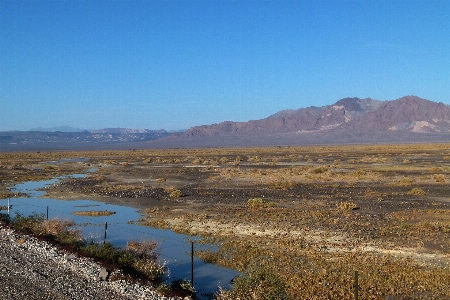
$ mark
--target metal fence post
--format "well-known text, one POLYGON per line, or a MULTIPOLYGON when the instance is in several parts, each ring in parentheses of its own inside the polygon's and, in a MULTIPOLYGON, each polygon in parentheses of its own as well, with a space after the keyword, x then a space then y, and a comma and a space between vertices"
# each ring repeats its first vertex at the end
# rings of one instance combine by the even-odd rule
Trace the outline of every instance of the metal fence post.
POLYGON ((191 241, 191 282, 193 288, 194 286, 194 243, 195 242, 191 241))
POLYGON ((355 271, 354 278, 354 299, 357 300, 358 300, 358 273, 359 272, 355 271))
POLYGON ((104 237, 104 245, 106 243, 107 229, 107 222, 105 222, 105 226, 104 237))

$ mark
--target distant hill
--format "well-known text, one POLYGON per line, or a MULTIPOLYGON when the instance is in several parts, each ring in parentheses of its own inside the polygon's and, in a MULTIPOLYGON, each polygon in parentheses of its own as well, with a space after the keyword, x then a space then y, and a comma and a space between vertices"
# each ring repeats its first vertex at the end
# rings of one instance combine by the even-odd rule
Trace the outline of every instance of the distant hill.
POLYGON ((131 148, 137 147, 141 143, 169 136, 171 133, 164 130, 133 129, 121 128, 115 128, 113 129, 104 129, 88 131, 86 130, 79 132, 45 131, 12 131, 0 132, 0 150, 38 150, 79 149, 131 148))
POLYGON ((36 128, 33 128, 27 131, 37 131, 50 132, 54 132, 58 131, 63 132, 81 132, 86 130, 84 129, 76 128, 68 126, 61 126, 57 127, 45 128, 40 127, 36 128))
POLYGON ((396 100, 388 101, 382 101, 370 99, 348 98, 341 99, 334 104, 321 107, 312 107, 281 111, 264 119, 245 122, 234 122, 228 121, 217 124, 197 126, 186 131, 155 142, 155 144, 170 146, 235 146, 324 144, 402 142, 425 142, 450 141, 450 106, 423 99, 416 96, 407 96, 396 100))
POLYGON ((382 101, 370 99, 344 98, 331 105, 320 107, 312 107, 280 111, 264 119, 241 122, 224 121, 218 124, 195 126, 185 131, 176 133, 160 130, 113 128, 75 132, 65 132, 61 130, 23 131, 0 132, 0 150, 45 149, 85 149, 110 148, 190 147, 255 146, 293 145, 368 143, 412 143, 435 142, 450 142, 450 106, 423 99, 416 96, 407 96, 393 101, 382 101))

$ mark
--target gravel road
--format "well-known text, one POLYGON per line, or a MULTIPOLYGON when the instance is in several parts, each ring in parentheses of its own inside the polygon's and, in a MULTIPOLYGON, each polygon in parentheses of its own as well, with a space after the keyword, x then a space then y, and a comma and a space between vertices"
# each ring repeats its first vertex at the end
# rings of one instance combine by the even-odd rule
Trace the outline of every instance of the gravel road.
MULTIPOLYGON (((109 281, 99 280, 103 268, 88 258, 80 257, 55 247, 47 242, 39 240, 32 236, 20 234, 0 223, 0 299, 88 299, 154 299, 181 300, 181 297, 158 297, 152 287, 129 283, 123 280, 115 281, 109 281)), ((183 299, 191 299, 189 296, 183 299)))

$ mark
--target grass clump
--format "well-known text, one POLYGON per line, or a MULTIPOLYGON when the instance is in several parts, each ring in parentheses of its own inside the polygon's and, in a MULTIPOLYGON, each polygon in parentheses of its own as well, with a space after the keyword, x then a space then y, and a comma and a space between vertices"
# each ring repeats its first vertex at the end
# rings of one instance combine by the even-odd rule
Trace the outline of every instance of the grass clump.
POLYGON ((338 208, 341 210, 355 210, 359 209, 358 205, 356 203, 349 201, 345 201, 338 204, 338 208))
POLYGON ((124 249, 115 247, 109 243, 96 243, 92 240, 87 242, 83 240, 80 230, 70 228, 75 225, 74 221, 57 219, 45 220, 43 214, 33 214, 29 216, 24 216, 17 212, 15 216, 11 221, 12 225, 16 228, 23 231, 45 236, 61 244, 72 246, 79 250, 86 256, 96 258, 130 268, 152 280, 157 281, 161 280, 168 270, 166 265, 158 261, 159 254, 156 251, 158 245, 156 241, 141 241, 143 242, 130 241, 124 249))
POLYGON ((424 190, 421 188, 416 188, 418 187, 411 189, 408 193, 408 195, 424 195, 426 194, 424 190))
POLYGON ((109 216, 114 214, 117 212, 107 211, 109 210, 106 210, 102 211, 77 211, 72 213, 72 214, 80 216, 109 216))
POLYGON ((274 202, 267 202, 261 198, 252 198, 247 201, 247 206, 252 209, 275 207, 278 205, 274 202))
POLYGON ((286 290, 286 286, 283 280, 279 277, 270 269, 259 266, 246 272, 233 280, 233 287, 229 290, 225 290, 221 289, 217 299, 220 300, 250 299, 269 300, 284 300, 289 299, 286 290))
POLYGON ((173 190, 170 194, 169 196, 172 198, 179 198, 183 196, 183 192, 182 194, 181 190, 175 189, 177 190, 173 190))
POLYGON ((73 221, 56 219, 48 220, 44 220, 44 215, 35 213, 28 216, 24 216, 17 212, 15 216, 11 221, 14 227, 20 230, 34 233, 35 234, 45 236, 53 240, 62 244, 78 247, 83 243, 81 233, 79 230, 70 228, 76 224, 73 221))
POLYGON ((126 267, 129 267, 150 279, 156 281, 161 280, 164 275, 167 271, 167 267, 164 263, 160 264, 157 260, 159 255, 156 253, 157 243, 154 241, 141 241, 143 242, 130 241, 127 245, 125 249, 115 247, 109 243, 100 244, 90 241, 86 246, 81 249, 85 255, 99 259, 105 260, 112 263, 116 263, 126 267))
POLYGON ((33 214, 28 216, 24 216, 21 214, 17 212, 11 222, 15 228, 16 228, 23 231, 39 232, 40 227, 44 220, 44 214, 40 214, 34 213, 33 214))
POLYGON ((320 174, 324 173, 328 171, 328 168, 324 167, 317 167, 319 168, 314 168, 312 171, 313 174, 320 174))

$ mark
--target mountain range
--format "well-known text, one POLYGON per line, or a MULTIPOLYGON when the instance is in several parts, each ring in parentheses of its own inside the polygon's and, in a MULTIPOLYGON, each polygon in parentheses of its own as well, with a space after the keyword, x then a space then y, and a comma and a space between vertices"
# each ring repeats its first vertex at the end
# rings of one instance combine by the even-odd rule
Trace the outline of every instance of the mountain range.
POLYGON ((127 147, 131 148, 152 147, 203 147, 297 145, 364 143, 405 143, 446 142, 450 141, 450 106, 413 96, 406 96, 396 100, 383 101, 371 99, 345 98, 327 106, 302 108, 294 110, 284 110, 263 119, 244 122, 225 121, 217 124, 196 126, 183 132, 173 133, 162 130, 158 131, 120 128, 73 132, 13 131, 0 133, 0 149, 24 146, 52 146, 55 142, 67 148, 82 148, 127 147))

